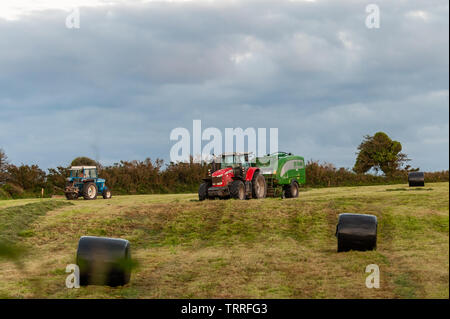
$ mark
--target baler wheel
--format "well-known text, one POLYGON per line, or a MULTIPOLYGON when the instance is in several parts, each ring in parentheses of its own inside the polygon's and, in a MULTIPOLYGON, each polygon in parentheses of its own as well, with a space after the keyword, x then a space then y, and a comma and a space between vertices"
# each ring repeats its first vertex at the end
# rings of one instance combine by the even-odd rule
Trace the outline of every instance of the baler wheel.
POLYGON ((294 179, 289 186, 288 184, 285 188, 285 194, 286 198, 297 198, 299 195, 299 186, 298 184, 294 179))

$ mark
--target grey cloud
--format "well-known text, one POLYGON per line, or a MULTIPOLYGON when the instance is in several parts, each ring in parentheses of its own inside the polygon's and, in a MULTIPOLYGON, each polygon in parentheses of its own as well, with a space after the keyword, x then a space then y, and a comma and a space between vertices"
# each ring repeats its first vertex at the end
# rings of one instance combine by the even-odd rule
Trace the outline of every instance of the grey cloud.
POLYGON ((327 1, 305 2, 277 1, 246 1, 194 3, 157 3, 109 6, 97 8, 81 8, 81 29, 69 30, 64 27, 66 12, 54 10, 38 13, 14 22, 0 20, 0 144, 14 162, 37 163, 44 167, 64 165, 79 154, 97 156, 107 164, 123 159, 142 159, 147 156, 168 158, 170 147, 169 132, 179 126, 191 128, 193 119, 202 119, 204 127, 279 127, 281 148, 294 151, 307 157, 333 162, 339 166, 352 167, 356 148, 364 135, 383 130, 401 142, 415 165, 427 170, 448 169, 448 1, 377 2, 381 10, 381 29, 369 30, 364 26, 365 4, 358 1, 327 1), (426 12, 426 19, 411 14, 420 10, 426 12))

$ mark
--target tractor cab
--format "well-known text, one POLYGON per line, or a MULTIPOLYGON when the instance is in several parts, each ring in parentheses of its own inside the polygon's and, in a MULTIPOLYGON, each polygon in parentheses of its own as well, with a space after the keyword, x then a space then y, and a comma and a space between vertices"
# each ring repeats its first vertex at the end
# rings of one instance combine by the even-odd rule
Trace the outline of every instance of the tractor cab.
POLYGON ((98 178, 97 167, 93 166, 73 166, 69 169, 70 175, 69 179, 73 180, 76 179, 94 179, 98 178))
POLYGON ((249 158, 252 153, 225 153, 218 157, 217 157, 219 161, 221 169, 229 167, 234 168, 241 166, 245 168, 247 168, 251 166, 249 158))

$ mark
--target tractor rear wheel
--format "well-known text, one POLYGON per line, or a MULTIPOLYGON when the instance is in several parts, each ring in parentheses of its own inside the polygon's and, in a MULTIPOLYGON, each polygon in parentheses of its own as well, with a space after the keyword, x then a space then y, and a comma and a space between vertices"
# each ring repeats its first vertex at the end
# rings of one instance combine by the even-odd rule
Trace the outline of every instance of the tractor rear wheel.
POLYGON ((253 177, 252 182, 252 197, 258 199, 265 198, 267 195, 267 186, 266 181, 263 175, 262 175, 258 172, 256 172, 253 177))
POLYGON ((110 199, 112 196, 111 191, 107 188, 105 187, 102 193, 103 198, 106 199, 110 199))
POLYGON ((208 198, 208 192, 209 184, 207 183, 202 183, 200 186, 198 191, 199 201, 202 201, 208 198))
POLYGON ((245 194, 245 187, 244 183, 240 180, 236 180, 230 183, 230 193, 231 197, 237 199, 241 200, 245 200, 246 195, 245 194))
POLYGON ((290 185, 287 185, 285 189, 285 192, 286 198, 297 198, 299 194, 299 187, 298 182, 293 180, 290 185))
POLYGON ((89 183, 85 183, 83 187, 83 196, 85 200, 92 200, 96 199, 98 194, 98 190, 96 184, 92 182, 87 182, 89 183))

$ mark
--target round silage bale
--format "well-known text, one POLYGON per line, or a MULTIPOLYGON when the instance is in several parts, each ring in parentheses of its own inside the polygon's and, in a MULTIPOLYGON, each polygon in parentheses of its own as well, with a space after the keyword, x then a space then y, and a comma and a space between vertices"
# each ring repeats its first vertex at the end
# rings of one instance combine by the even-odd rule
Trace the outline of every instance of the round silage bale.
POLYGON ((338 252, 353 250, 357 250, 361 251, 372 250, 376 248, 377 238, 377 217, 373 215, 361 214, 344 213, 339 215, 338 219, 338 223, 336 227, 336 235, 338 243, 338 252))
POLYGON ((88 236, 82 236, 79 241, 77 252, 76 262, 80 270, 80 285, 97 285, 120 286, 128 283, 131 275, 131 260, 130 245, 129 241, 123 239, 88 236))
POLYGON ((422 172, 410 172, 408 175, 408 179, 409 187, 417 187, 424 186, 424 173, 422 172))

